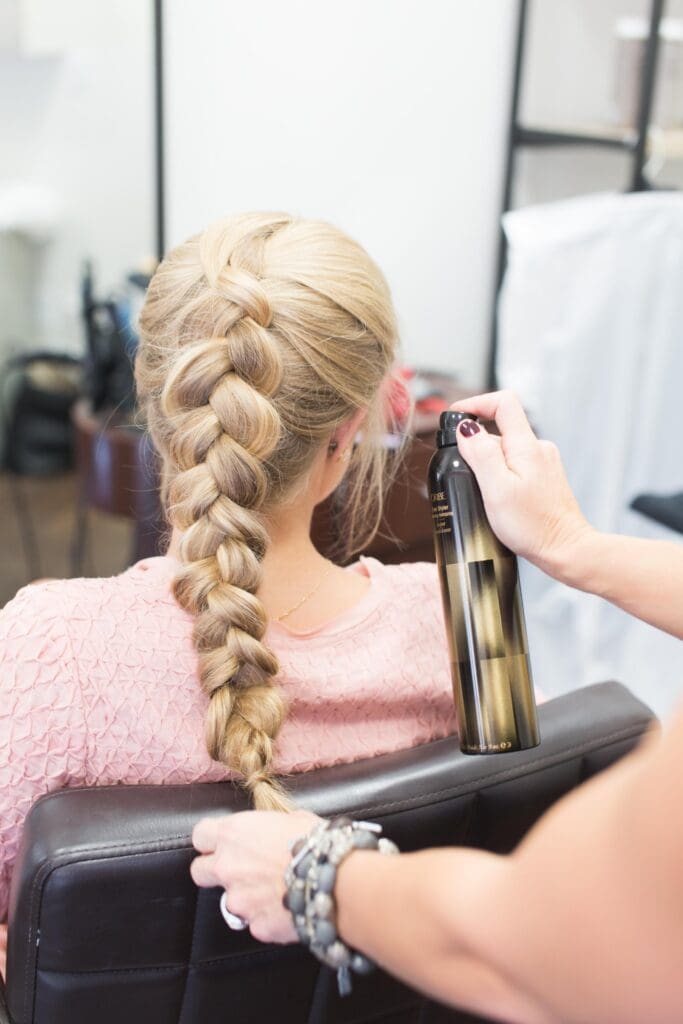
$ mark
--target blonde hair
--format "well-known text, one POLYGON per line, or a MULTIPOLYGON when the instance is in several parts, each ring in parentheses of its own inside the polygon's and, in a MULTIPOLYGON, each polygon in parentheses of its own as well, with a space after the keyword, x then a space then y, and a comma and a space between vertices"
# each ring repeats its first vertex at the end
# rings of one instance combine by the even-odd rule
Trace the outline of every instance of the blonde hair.
POLYGON ((344 484, 347 555, 360 549, 377 530, 381 515, 384 450, 377 436, 384 429, 383 382, 394 359, 397 334, 390 294, 382 274, 361 246, 329 224, 278 214, 254 213, 224 219, 170 252, 151 282, 140 320, 140 344, 136 364, 137 388, 147 423, 162 460, 162 498, 169 522, 183 532, 179 555, 183 564, 173 586, 178 603, 196 616, 194 634, 202 684, 209 698, 206 737, 209 754, 240 775, 257 808, 282 809, 290 806, 283 788, 270 774, 274 743, 286 709, 273 681, 279 663, 263 642, 267 619, 257 593, 261 579, 261 563, 268 541, 266 515, 305 481, 313 460, 338 426, 358 409, 367 409, 362 441, 354 450, 344 484))

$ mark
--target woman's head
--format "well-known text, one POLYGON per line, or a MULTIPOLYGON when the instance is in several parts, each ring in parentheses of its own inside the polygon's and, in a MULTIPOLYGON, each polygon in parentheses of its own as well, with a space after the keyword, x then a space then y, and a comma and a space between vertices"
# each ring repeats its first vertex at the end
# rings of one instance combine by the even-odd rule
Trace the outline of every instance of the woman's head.
POLYGON ((394 359, 397 331, 388 287, 380 271, 359 245, 327 223, 301 220, 282 214, 252 213, 223 220, 172 251, 153 277, 141 317, 141 338, 136 367, 137 387, 151 433, 162 459, 162 496, 170 523, 182 532, 180 555, 183 565, 174 584, 177 601, 196 616, 194 635, 202 681, 208 695, 207 744, 211 756, 240 772, 258 807, 279 807, 286 801, 269 774, 274 740, 284 715, 283 700, 272 684, 278 662, 262 641, 266 626, 265 612, 256 595, 268 537, 267 522, 306 482, 307 473, 340 427, 363 413, 362 441, 353 451, 345 480, 347 551, 358 550, 376 530, 381 512, 383 383, 394 359))

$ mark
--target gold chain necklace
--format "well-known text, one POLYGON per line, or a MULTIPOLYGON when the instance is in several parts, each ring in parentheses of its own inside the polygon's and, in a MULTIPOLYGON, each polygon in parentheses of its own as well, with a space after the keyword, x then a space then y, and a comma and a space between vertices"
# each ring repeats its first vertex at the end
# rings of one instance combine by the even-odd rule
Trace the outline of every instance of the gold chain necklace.
POLYGON ((314 588, 309 592, 288 610, 275 618, 275 621, 281 621, 288 617, 301 607, 302 605, 318 592, 323 583, 335 567, 334 563, 330 563, 329 567, 322 576, 314 588))

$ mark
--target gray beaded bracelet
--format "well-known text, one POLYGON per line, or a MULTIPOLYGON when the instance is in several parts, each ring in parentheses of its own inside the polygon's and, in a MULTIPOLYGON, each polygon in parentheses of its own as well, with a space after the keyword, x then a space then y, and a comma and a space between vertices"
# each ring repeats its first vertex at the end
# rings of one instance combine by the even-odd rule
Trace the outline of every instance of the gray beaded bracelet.
POLYGON ((374 969, 374 963, 362 954, 350 949, 340 938, 337 931, 334 891, 339 866, 354 849, 376 850, 384 854, 399 853, 398 848, 392 841, 380 836, 381 826, 371 823, 353 821, 346 817, 338 817, 317 826, 309 835, 297 840, 292 846, 292 859, 285 873, 286 892, 283 898, 284 906, 290 911, 299 940, 324 963, 336 971, 340 996, 351 992, 351 971, 365 975, 374 969))

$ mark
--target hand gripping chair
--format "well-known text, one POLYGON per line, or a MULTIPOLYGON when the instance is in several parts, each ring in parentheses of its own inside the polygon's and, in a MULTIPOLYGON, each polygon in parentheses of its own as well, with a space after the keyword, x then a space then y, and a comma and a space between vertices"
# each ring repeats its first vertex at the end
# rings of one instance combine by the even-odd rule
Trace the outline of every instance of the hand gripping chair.
MULTIPOLYGON (((29 814, 13 876, 9 920, 8 967, 0 1024, 297 1024, 471 1024, 476 1018, 431 1002, 380 971, 354 980, 353 994, 343 1000, 337 995, 334 976, 301 947, 258 944, 247 932, 229 931, 219 914, 219 890, 197 891, 189 875, 191 829, 200 816, 245 809, 244 797, 231 783, 67 789, 39 800, 29 814)), ((475 757, 462 755, 454 738, 366 761, 316 771, 293 778, 290 785, 299 803, 326 816, 342 812, 381 823, 403 850, 460 844, 500 852, 510 851, 542 813, 560 797, 631 750, 654 719, 650 711, 619 684, 603 683, 553 699, 539 709, 543 743, 538 748, 515 754, 475 757)))

